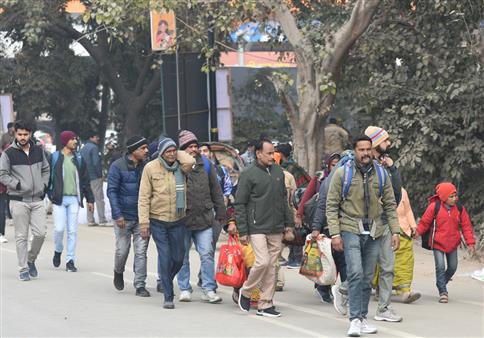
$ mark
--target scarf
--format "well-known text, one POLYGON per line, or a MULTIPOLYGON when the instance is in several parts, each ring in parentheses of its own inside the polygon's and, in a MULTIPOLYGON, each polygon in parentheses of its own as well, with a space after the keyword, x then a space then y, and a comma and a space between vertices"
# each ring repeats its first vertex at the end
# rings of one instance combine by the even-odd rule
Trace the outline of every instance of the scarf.
POLYGON ((159 157, 160 162, 165 169, 175 175, 176 187, 176 207, 177 217, 183 217, 185 210, 185 177, 179 165, 178 161, 175 161, 170 167, 163 158, 159 157))

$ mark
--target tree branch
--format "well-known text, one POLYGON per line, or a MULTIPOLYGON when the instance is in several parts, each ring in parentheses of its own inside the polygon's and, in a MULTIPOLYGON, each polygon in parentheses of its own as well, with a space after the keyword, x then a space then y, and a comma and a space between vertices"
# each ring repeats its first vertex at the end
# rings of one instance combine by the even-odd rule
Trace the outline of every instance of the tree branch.
POLYGON ((143 87, 144 84, 149 71, 152 64, 153 57, 154 56, 150 55, 145 58, 145 59, 143 63, 143 66, 137 78, 136 83, 134 90, 135 95, 139 95, 142 91, 143 87))
POLYGON ((145 105, 152 96, 156 90, 160 87, 161 83, 161 73, 158 68, 152 72, 153 73, 152 77, 148 85, 144 88, 143 93, 136 98, 137 102, 142 104, 145 105))
POLYGON ((274 76, 270 76, 269 78, 274 86, 275 89, 280 98, 282 103, 285 108, 287 117, 289 121, 292 128, 297 127, 297 106, 296 104, 286 89, 286 85, 280 80, 274 76))

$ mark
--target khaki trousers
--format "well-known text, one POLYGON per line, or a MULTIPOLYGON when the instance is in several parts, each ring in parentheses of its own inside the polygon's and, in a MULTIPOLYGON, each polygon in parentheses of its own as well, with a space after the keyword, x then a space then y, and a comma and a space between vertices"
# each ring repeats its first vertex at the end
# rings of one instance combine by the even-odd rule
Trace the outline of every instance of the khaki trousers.
POLYGON ((258 309, 263 310, 273 306, 273 298, 275 290, 276 278, 276 264, 280 253, 282 249, 282 241, 283 233, 279 234, 255 234, 248 237, 256 258, 254 265, 251 269, 248 277, 241 290, 242 294, 249 298, 254 290, 260 286, 261 290, 260 297, 258 304, 258 309))

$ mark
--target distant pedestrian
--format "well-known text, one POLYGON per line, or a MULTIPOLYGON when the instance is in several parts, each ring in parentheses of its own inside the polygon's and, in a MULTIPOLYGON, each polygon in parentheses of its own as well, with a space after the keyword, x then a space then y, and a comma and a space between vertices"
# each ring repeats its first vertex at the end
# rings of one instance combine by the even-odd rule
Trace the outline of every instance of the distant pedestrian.
POLYGON ((247 143, 247 148, 245 152, 241 155, 241 157, 244 163, 245 167, 248 167, 252 165, 255 161, 256 160, 255 155, 255 149, 254 151, 255 145, 255 141, 252 140, 247 143))
POLYGON ((29 122, 17 121, 14 126, 15 132, 15 139, 12 145, 2 155, 0 161, 0 182, 7 187, 10 201, 10 206, 15 227, 16 250, 21 281, 28 281, 32 277, 39 277, 35 262, 40 251, 46 235, 46 212, 43 201, 49 182, 49 164, 42 149, 34 144, 31 138, 34 128, 29 122), (28 250, 28 242, 29 228, 33 236, 30 250, 28 250))
POLYGON ((145 137, 139 136, 133 136, 126 143, 127 153, 122 157, 114 161, 110 167, 108 175, 108 184, 107 193, 111 207, 112 217, 114 221, 114 231, 116 239, 116 245, 114 261, 114 287, 119 290, 124 290, 124 279, 123 275, 127 259, 129 254, 132 240, 134 249, 134 286, 136 290, 136 295, 142 297, 149 297, 150 293, 146 290, 147 264, 147 256, 148 240, 141 237, 141 233, 138 216, 138 200, 140 187, 140 183, 143 171, 148 155, 148 143, 145 137))
POLYGON ((59 267, 61 262, 61 256, 63 249, 64 231, 67 227, 67 240, 66 271, 71 272, 77 272, 75 264, 76 259, 75 252, 77 241, 78 217, 79 207, 83 207, 83 199, 86 198, 88 209, 94 210, 94 198, 91 190, 89 178, 86 165, 81 156, 77 153, 78 143, 76 134, 71 131, 63 131, 60 135, 60 140, 63 147, 61 150, 53 153, 50 158, 51 175, 48 192, 49 197, 53 204, 54 232, 54 241, 55 247, 53 261, 54 267, 59 267))
POLYGON ((326 205, 326 216, 334 250, 344 252, 349 292, 350 327, 347 334, 354 337, 358 337, 363 333, 376 333, 377 329, 368 323, 367 318, 369 301, 371 293, 371 283, 380 249, 380 242, 385 229, 389 226, 392 234, 390 246, 396 251, 399 246, 399 233, 400 229, 396 212, 396 204, 391 182, 383 168, 379 167, 377 163, 372 160, 372 139, 367 136, 361 136, 354 141, 355 160, 334 170, 334 174, 330 182, 326 205), (384 226, 382 217, 384 210, 387 216, 388 225, 384 226), (350 180, 350 170, 352 175, 350 180))
POLYGON ((151 232, 157 248, 161 271, 161 280, 163 285, 164 301, 163 307, 167 309, 174 309, 174 300, 173 280, 183 265, 183 261, 185 253, 186 219, 186 175, 195 163, 195 159, 184 151, 178 151, 176 144, 172 139, 162 137, 159 142, 158 149, 159 157, 146 164, 141 179, 138 206, 138 211, 141 237, 147 241, 151 232))
POLYGON ((284 173, 281 167, 274 164, 274 146, 270 140, 265 139, 259 141, 255 147, 257 162, 241 174, 235 199, 235 206, 237 227, 240 235, 240 241, 243 245, 250 243, 253 249, 256 259, 247 279, 240 291, 239 298, 239 306, 244 313, 250 311, 250 296, 257 287, 261 289, 258 305, 257 315, 271 317, 278 317, 282 314, 274 308, 273 297, 275 291, 276 263, 282 247, 283 232, 294 226, 294 216, 288 204, 284 173))
POLYGON ((92 191, 94 195, 95 202, 98 215, 99 223, 95 223, 94 212, 87 209, 87 220, 89 226, 98 226, 96 225, 106 226, 107 222, 105 214, 105 209, 102 172, 103 164, 99 147, 98 146, 100 138, 97 132, 93 131, 89 133, 89 138, 81 149, 81 154, 87 166, 92 191))
POLYGON ((428 231, 432 231, 429 237, 429 244, 433 251, 435 264, 436 280, 436 284, 439 294, 439 303, 448 303, 449 298, 448 295, 447 285, 457 270, 458 262, 457 250, 461 241, 461 230, 466 243, 471 254, 475 255, 475 239, 470 218, 466 209, 458 200, 457 191, 456 187, 452 183, 446 182, 436 185, 436 194, 430 198, 430 202, 417 227, 416 236, 420 236, 428 231))
POLYGON ((12 144, 15 139, 15 135, 14 124, 13 122, 9 122, 7 125, 7 132, 3 133, 0 142, 0 146, 1 150, 5 150, 7 148, 12 144))
POLYGON ((193 242, 200 257, 201 265, 201 287, 203 292, 201 297, 202 301, 210 303, 219 303, 223 300, 216 292, 215 271, 213 237, 213 225, 224 224, 226 211, 221 188, 217 178, 216 168, 208 159, 200 154, 198 140, 192 132, 183 129, 179 135, 179 147, 193 157, 196 162, 192 169, 187 175, 187 211, 185 245, 185 255, 183 265, 177 276, 180 293, 179 301, 184 302, 191 301, 192 288, 190 284, 190 263, 189 252, 193 242))

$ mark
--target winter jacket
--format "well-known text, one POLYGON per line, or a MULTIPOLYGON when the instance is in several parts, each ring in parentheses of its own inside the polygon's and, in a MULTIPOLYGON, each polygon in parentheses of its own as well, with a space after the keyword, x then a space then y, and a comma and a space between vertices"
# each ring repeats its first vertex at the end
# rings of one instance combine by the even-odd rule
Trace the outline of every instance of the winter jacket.
POLYGON ((205 169, 204 162, 201 156, 197 155, 195 159, 196 162, 192 169, 187 175, 187 208, 186 212, 187 216, 186 224, 188 229, 193 230, 201 230, 214 226, 215 218, 219 219, 225 219, 226 211, 222 191, 219 183, 217 179, 217 173, 213 164, 209 161, 207 161, 211 168, 209 174, 205 169))
POLYGON ((110 203, 113 221, 119 219, 122 217, 126 220, 133 221, 138 221, 138 199, 142 174, 145 163, 140 163, 136 167, 133 162, 133 161, 129 159, 129 155, 126 155, 113 162, 109 169, 108 178, 107 194, 110 203))
MULTIPOLYGON (((337 235, 344 231, 360 234, 360 222, 365 216, 364 176, 355 164, 347 198, 343 200, 342 192, 344 171, 344 166, 333 170, 334 174, 329 184, 329 189, 326 204, 326 214, 330 235, 337 235)), ((392 234, 398 234, 400 231, 396 210, 397 205, 395 199, 391 181, 387 179, 383 188, 383 193, 380 198, 380 184, 375 165, 372 161, 372 167, 367 177, 369 192, 368 201, 368 217, 372 222, 370 228, 370 232, 374 238, 380 237, 384 232, 387 225, 383 223, 382 216, 383 212, 386 212, 389 227, 392 234)))
POLYGON ((253 163, 254 162, 256 161, 254 153, 247 150, 246 152, 241 155, 241 157, 246 168, 250 167, 253 163))
MULTIPOLYGON (((434 239, 434 249, 449 253, 457 249, 461 241, 459 228, 461 228, 465 240, 467 245, 471 246, 475 245, 475 237, 473 233, 471 221, 466 209, 463 206, 461 214, 456 204, 449 209, 448 209, 442 201, 436 218, 436 227, 434 239)), ((417 234, 421 235, 429 230, 433 223, 435 208, 435 201, 432 201, 427 208, 417 227, 417 234)))
MULTIPOLYGON (((161 163, 158 157, 145 165, 142 175, 140 186, 138 202, 138 212, 140 227, 141 229, 148 228, 150 218, 166 222, 175 222, 186 215, 177 216, 176 207, 176 182, 174 173, 167 171, 161 163)), ((182 171, 186 174, 192 170, 192 167, 195 163, 195 159, 187 153, 179 150, 177 155, 182 171)))
POLYGON ((285 183, 285 177, 282 168, 277 165, 273 165, 267 168, 263 167, 258 162, 241 173, 235 198, 235 207, 237 228, 241 236, 256 234, 273 234, 282 233, 285 227, 294 227, 294 218, 293 213, 288 205, 287 194, 285 183))
POLYGON ((0 182, 7 187, 10 200, 17 200, 27 202, 34 202, 43 200, 49 183, 50 170, 49 164, 41 147, 37 146, 31 140, 30 145, 28 156, 15 141, 8 149, 4 151, 0 159, 0 182))
POLYGON ((94 143, 88 140, 84 145, 81 150, 81 154, 87 166, 89 177, 91 181, 97 179, 102 178, 102 160, 98 146, 94 143))
MULTIPOLYGON (((49 199, 56 205, 61 205, 63 200, 64 178, 63 164, 64 158, 62 151, 58 151, 59 155, 55 164, 51 162, 54 155, 50 157, 50 166, 52 171, 49 183, 49 199)), ((76 173, 77 191, 77 197, 82 208, 83 206, 83 198, 86 198, 88 203, 94 203, 94 197, 90 186, 90 182, 85 162, 82 159, 79 164, 78 157, 73 156, 72 161, 77 169, 76 173)))

